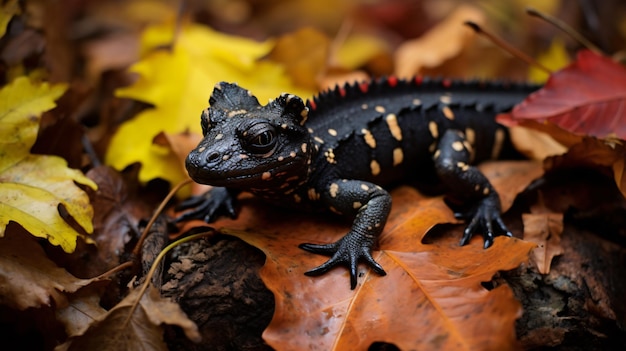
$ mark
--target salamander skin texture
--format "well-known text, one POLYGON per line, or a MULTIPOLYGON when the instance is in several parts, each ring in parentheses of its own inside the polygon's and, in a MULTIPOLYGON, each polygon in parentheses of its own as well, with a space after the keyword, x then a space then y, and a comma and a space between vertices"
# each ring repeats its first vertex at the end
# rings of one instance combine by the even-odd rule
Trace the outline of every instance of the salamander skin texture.
POLYGON ((209 101, 210 107, 202 112, 201 121, 204 138, 188 156, 185 167, 196 182, 215 186, 211 192, 200 198, 193 198, 182 207, 198 206, 180 219, 199 217, 211 221, 222 211, 235 216, 233 200, 240 191, 247 191, 272 203, 304 210, 327 210, 352 219, 352 227, 338 242, 323 244, 300 244, 301 249, 331 257, 327 262, 308 271, 307 275, 320 275, 339 265, 347 266, 350 272, 350 285, 353 290, 357 284, 357 270, 359 262, 364 262, 380 275, 386 275, 384 270, 370 255, 385 225, 391 206, 391 197, 384 188, 398 183, 426 184, 427 180, 438 179, 446 190, 447 197, 463 207, 456 215, 468 222, 460 245, 467 244, 474 233, 482 233, 485 248, 489 247, 497 235, 512 236, 502 220, 498 194, 486 178, 473 164, 488 159, 496 159, 509 148, 506 128, 494 122, 496 114, 508 110, 534 90, 535 86, 474 81, 432 80, 421 78, 402 80, 391 77, 366 83, 348 84, 322 93, 305 103, 301 98, 290 94, 283 94, 262 106, 250 91, 233 84, 221 82, 216 85, 209 101))

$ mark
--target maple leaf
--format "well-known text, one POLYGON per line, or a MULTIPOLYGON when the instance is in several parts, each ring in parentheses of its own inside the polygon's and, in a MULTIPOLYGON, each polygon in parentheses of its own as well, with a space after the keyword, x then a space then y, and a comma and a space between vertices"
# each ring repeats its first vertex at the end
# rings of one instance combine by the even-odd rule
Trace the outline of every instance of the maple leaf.
POLYGON ((583 50, 578 53, 577 60, 561 70, 552 74, 545 86, 530 95, 509 113, 499 115, 497 121, 509 126, 523 126, 549 134, 552 138, 570 149, 564 155, 551 157, 546 160, 546 169, 567 166, 580 166, 607 167, 611 169, 618 187, 622 194, 626 196, 626 170, 625 166, 626 148, 623 140, 626 138, 626 115, 622 112, 626 107, 626 69, 614 61, 588 50, 583 50))
POLYGON ((218 33, 200 25, 183 24, 178 32, 173 26, 155 26, 147 29, 142 38, 144 57, 132 67, 132 71, 139 74, 139 78, 132 86, 117 90, 117 96, 131 98, 151 104, 155 107, 145 110, 121 126, 113 137, 106 155, 106 162, 119 170, 135 162, 141 162, 143 166, 139 175, 140 181, 145 182, 155 178, 163 178, 175 184, 188 177, 186 172, 179 167, 175 155, 167 148, 153 143, 153 138, 161 132, 176 133, 191 131, 200 133, 200 112, 208 106, 207 101, 215 83, 222 81, 236 82, 250 88, 261 101, 277 97, 283 90, 304 96, 312 95, 313 91, 303 90, 292 85, 282 66, 270 61, 260 61, 272 48, 272 41, 259 42, 218 33), (161 48, 175 40, 170 51, 161 48), (176 39, 171 37, 177 32, 176 39))
POLYGON ((142 295, 136 307, 138 296, 142 289, 135 289, 119 303, 106 313, 96 312, 93 319, 85 328, 73 330, 77 333, 70 336, 67 342, 54 349, 58 351, 67 350, 168 350, 163 340, 163 331, 160 325, 164 323, 180 326, 191 340, 200 341, 200 335, 195 324, 188 319, 177 304, 161 297, 158 290, 151 283, 146 293, 142 295))
POLYGON ((0 123, 4 126, 0 130, 0 212, 0 238, 4 235, 6 225, 11 221, 17 222, 34 236, 45 238, 53 245, 59 245, 65 252, 71 252, 75 249, 77 237, 82 235, 70 226, 59 214, 58 206, 63 206, 79 225, 89 234, 93 231, 91 219, 93 215, 88 196, 74 182, 96 188, 96 184, 79 171, 68 168, 65 160, 57 156, 41 155, 32 155, 29 151, 36 140, 41 113, 54 107, 54 100, 63 94, 66 89, 64 85, 53 85, 33 82, 25 77, 20 77, 0 91, 0 123))
POLYGON ((588 50, 580 50, 575 61, 563 69, 552 74, 545 86, 530 95, 521 103, 514 107, 511 113, 498 118, 498 122, 505 122, 509 125, 534 120, 540 123, 548 121, 571 133, 599 137, 616 136, 622 139, 626 139, 626 116, 622 112, 626 106, 626 69, 609 58, 604 57, 588 50))
MULTIPOLYGON (((509 288, 504 285, 488 292, 480 283, 488 280, 498 271, 515 268, 526 259, 535 244, 499 236, 491 249, 483 249, 478 235, 468 246, 459 247, 462 228, 458 227, 435 238, 423 237, 437 223, 458 223, 440 197, 426 198, 407 186, 392 190, 394 205, 379 243, 380 251, 374 251, 373 256, 387 271, 385 278, 375 275, 363 265, 359 267, 359 284, 355 290, 350 290, 347 269, 334 269, 320 277, 305 277, 304 271, 323 263, 326 258, 310 254, 296 247, 301 242, 323 243, 338 240, 347 230, 345 222, 332 220, 326 216, 301 215, 272 209, 249 198, 245 199, 238 220, 223 219, 215 223, 224 233, 234 235, 263 251, 267 258, 260 274, 267 287, 274 293, 276 302, 274 318, 264 333, 264 339, 276 350, 309 349, 329 350, 366 349, 372 342, 381 341, 393 343, 401 349, 495 349, 511 349, 515 344, 514 321, 522 313, 509 288), (244 231, 231 228, 253 228, 244 231)), ((509 208, 514 196, 542 173, 540 163, 522 162, 486 165, 485 173, 499 193, 509 193, 501 202, 509 208)))

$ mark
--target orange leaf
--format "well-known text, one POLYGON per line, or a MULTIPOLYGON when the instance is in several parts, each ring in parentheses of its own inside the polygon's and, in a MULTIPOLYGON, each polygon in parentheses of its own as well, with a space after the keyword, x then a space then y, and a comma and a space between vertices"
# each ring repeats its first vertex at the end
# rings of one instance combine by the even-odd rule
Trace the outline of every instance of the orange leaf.
POLYGON ((469 246, 459 247, 460 228, 435 239, 432 244, 422 244, 421 237, 437 223, 454 222, 451 211, 445 206, 441 197, 426 198, 407 186, 393 190, 394 207, 380 241, 380 250, 372 255, 387 270, 387 276, 379 277, 361 265, 359 283, 355 290, 350 290, 347 269, 335 269, 321 277, 306 277, 303 272, 324 262, 326 258, 310 254, 296 247, 301 242, 330 242, 339 239, 347 230, 346 224, 321 215, 296 214, 272 209, 248 198, 243 200, 244 206, 238 220, 223 219, 215 225, 242 228, 263 228, 262 232, 222 229, 225 233, 235 235, 264 251, 268 259, 260 274, 266 285, 276 296, 275 316, 263 335, 265 339, 274 349, 317 349, 322 350, 365 349, 376 340, 390 342, 402 349, 509 349, 515 345, 514 320, 522 313, 509 288, 503 286, 488 292, 480 283, 489 280, 497 271, 511 269, 525 261, 534 244, 510 238, 497 238, 492 248, 485 250, 473 240, 469 246))
POLYGON ((537 244, 537 248, 534 249, 531 254, 532 261, 536 264, 538 271, 542 274, 548 274, 550 271, 550 267, 553 257, 563 254, 563 249, 560 244, 561 235, 563 230, 563 214, 559 213, 534 213, 530 214, 523 214, 522 217, 524 225, 524 239, 537 244))

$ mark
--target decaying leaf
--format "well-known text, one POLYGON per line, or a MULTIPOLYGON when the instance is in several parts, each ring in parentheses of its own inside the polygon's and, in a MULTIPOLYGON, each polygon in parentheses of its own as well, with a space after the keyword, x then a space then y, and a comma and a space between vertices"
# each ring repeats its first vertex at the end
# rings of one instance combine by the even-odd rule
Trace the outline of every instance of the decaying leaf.
POLYGON ((132 71, 139 74, 139 79, 132 86, 117 90, 117 96, 130 98, 154 105, 121 126, 114 136, 106 155, 106 163, 119 170, 135 162, 142 162, 139 178, 143 183, 159 177, 175 184, 187 178, 187 174, 178 166, 176 157, 168 148, 153 144, 153 138, 161 132, 177 133, 187 131, 200 132, 200 112, 208 106, 207 102, 214 85, 221 81, 235 82, 250 89, 264 103, 286 91, 306 97, 312 95, 313 91, 295 87, 285 73, 283 66, 267 60, 258 61, 272 49, 272 42, 259 42, 219 33, 201 25, 183 24, 178 32, 173 25, 149 27, 144 34, 142 41, 144 55, 142 59, 132 67, 132 71), (163 49, 164 46, 173 46, 170 50, 163 49))
POLYGON ((25 233, 19 226, 10 225, 4 237, 0 239, 0 304, 5 305, 21 310, 28 308, 35 308, 45 305, 51 305, 53 300, 57 307, 66 305, 65 293, 71 293, 86 285, 90 284, 93 280, 78 279, 70 274, 64 269, 60 268, 48 258, 40 245, 30 236, 25 233))
POLYGON ((62 206, 88 234, 93 231, 91 220, 93 213, 88 197, 74 182, 86 185, 95 189, 97 185, 84 176, 80 171, 68 168, 65 160, 57 156, 33 155, 28 152, 36 140, 41 113, 54 107, 54 101, 66 91, 63 85, 50 86, 49 84, 32 82, 27 77, 22 77, 0 90, 0 122, 4 126, 0 130, 0 138, 3 142, 0 148, 0 238, 4 233, 5 227, 11 221, 17 222, 32 234, 46 239, 54 245, 59 245, 65 252, 72 252, 76 245, 76 240, 81 234, 72 228, 59 214, 58 206, 62 206))
MULTIPOLYGON (((373 342, 382 341, 393 343, 401 349, 509 349, 515 345, 514 323, 521 309, 506 286, 489 291, 481 287, 481 282, 489 281, 495 272, 514 268, 526 259, 534 244, 510 238, 497 238, 492 248, 484 250, 478 241, 482 240, 478 235, 468 246, 458 247, 462 228, 422 243, 424 235, 437 223, 457 222, 441 197, 425 198, 410 187, 401 187, 391 192, 395 204, 379 243, 380 251, 374 251, 374 258, 385 268, 387 275, 381 278, 362 265, 359 272, 359 284, 355 290, 350 290, 348 272, 342 268, 335 269, 320 277, 306 277, 303 272, 324 262, 325 258, 298 249, 297 245, 303 242, 323 243, 338 240, 347 230, 347 223, 320 216, 289 214, 261 205, 252 206, 245 202, 238 220, 222 219, 214 225, 232 228, 251 228, 247 230, 223 229, 226 233, 233 234, 264 251, 268 259, 260 274, 266 285, 275 295, 276 307, 274 318, 264 333, 264 339, 277 350, 307 349, 320 350, 365 349, 373 342)), ((538 173, 525 170, 527 177, 522 183, 528 184, 538 173)), ((505 174, 505 167, 493 168, 490 175, 505 174)), ((506 177, 493 182, 506 187, 506 177)), ((532 167, 541 170, 541 166, 534 162, 532 167)))
POLYGON ((0 37, 4 36, 6 32, 7 27, 12 17, 20 12, 19 5, 17 0, 10 0, 5 2, 4 2, 0 8, 0 37))
POLYGON ((560 245, 560 237, 563 230, 563 214, 559 213, 531 213, 522 215, 524 226, 524 239, 530 242, 537 244, 537 248, 534 249, 531 254, 532 260, 541 274, 548 274, 550 271, 550 266, 553 258, 563 253, 563 249, 560 245))
POLYGON ((139 306, 134 307, 141 289, 135 289, 118 304, 106 313, 96 317, 86 330, 81 331, 77 334, 71 335, 68 341, 54 350, 60 351, 65 350, 167 350, 163 337, 162 323, 171 324, 180 326, 191 340, 199 341, 200 337, 195 324, 188 319, 177 304, 161 297, 158 290, 151 284, 146 293, 140 297, 139 306))
POLYGON ((484 23, 485 18, 482 12, 477 8, 470 5, 461 5, 443 21, 424 35, 414 40, 405 42, 396 50, 395 57, 395 74, 399 77, 410 77, 421 72, 423 69, 435 67, 456 56, 468 45, 475 34, 472 30, 462 24, 466 21, 472 21, 480 25, 484 23))

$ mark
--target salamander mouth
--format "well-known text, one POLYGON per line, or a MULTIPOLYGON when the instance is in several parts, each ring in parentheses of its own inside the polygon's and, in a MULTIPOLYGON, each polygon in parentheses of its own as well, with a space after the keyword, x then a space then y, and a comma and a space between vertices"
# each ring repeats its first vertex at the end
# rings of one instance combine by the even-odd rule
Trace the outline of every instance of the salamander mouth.
POLYGON ((261 188, 266 181, 268 186, 273 182, 268 182, 274 174, 286 172, 292 165, 287 164, 276 167, 277 166, 265 169, 255 169, 254 171, 238 169, 234 169, 226 171, 209 170, 193 167, 188 168, 189 175, 195 182, 208 185, 224 187, 235 188, 244 190, 252 188, 261 188))

